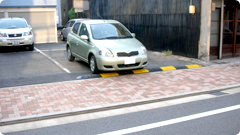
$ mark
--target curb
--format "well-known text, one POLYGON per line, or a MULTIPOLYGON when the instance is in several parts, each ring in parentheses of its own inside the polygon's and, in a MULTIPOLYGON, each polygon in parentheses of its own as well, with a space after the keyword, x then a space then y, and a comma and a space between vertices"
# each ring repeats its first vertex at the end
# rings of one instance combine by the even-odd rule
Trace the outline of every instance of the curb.
POLYGON ((0 126, 3 126, 8 125, 35 121, 49 119, 62 117, 76 115, 90 113, 96 112, 109 110, 116 109, 133 106, 140 105, 157 102, 164 101, 168 100, 181 98, 199 95, 204 94, 208 94, 212 93, 217 92, 228 89, 240 87, 240 84, 236 84, 238 85, 231 85, 223 87, 205 90, 198 91, 180 94, 167 96, 162 97, 158 98, 153 98, 142 100, 133 101, 125 102, 114 104, 103 106, 98 106, 87 108, 70 110, 68 111, 64 111, 51 113, 35 115, 17 118, 8 119, 2 120, 0 120, 0 126))
POLYGON ((147 73, 151 72, 166 71, 175 70, 186 69, 199 68, 203 66, 196 64, 192 65, 178 66, 175 66, 177 67, 171 66, 162 67, 156 68, 142 69, 130 70, 114 72, 109 72, 103 73, 92 75, 90 75, 78 76, 77 79, 83 79, 98 78, 102 78, 118 76, 122 75, 135 74, 147 73))

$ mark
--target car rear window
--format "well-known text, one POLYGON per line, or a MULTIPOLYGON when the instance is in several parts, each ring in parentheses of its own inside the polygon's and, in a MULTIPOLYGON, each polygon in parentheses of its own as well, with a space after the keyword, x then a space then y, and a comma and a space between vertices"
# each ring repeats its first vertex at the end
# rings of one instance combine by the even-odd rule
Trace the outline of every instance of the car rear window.
POLYGON ((24 20, 20 19, 8 19, 4 20, 5 19, 1 20, 0 21, 0 29, 14 29, 23 28, 27 28, 28 26, 26 22, 24 20))

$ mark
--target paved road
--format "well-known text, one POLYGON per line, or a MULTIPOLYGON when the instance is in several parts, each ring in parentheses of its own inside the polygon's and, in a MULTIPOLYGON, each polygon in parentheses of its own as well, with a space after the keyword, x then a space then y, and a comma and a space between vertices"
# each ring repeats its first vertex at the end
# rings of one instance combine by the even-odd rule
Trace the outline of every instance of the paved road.
MULTIPOLYGON (((55 135, 81 135, 83 134, 88 135, 103 134, 108 133, 116 135, 118 133, 124 134, 130 129, 130 135, 157 135, 161 134, 174 135, 176 134, 181 135, 235 135, 239 133, 240 129, 240 99, 239 101, 240 93, 240 87, 235 89, 225 91, 180 99, 151 104, 132 107, 115 110, 102 113, 101 112, 87 115, 80 117, 78 116, 66 117, 65 121, 72 119, 76 119, 75 123, 71 123, 67 124, 43 128, 17 132, 7 133, 3 135, 16 135, 33 134, 44 135, 48 134, 55 135), (88 117, 88 120, 84 119, 88 117)), ((48 120, 50 121, 45 121, 45 125, 50 125, 50 123, 58 123, 55 121, 48 120)), ((32 127, 40 125, 36 122, 31 124, 32 127)), ((25 126, 29 128, 29 124, 22 124, 17 127, 25 126)), ((64 121, 63 117, 61 121, 64 121)))
MULTIPOLYGON (((65 42, 61 42, 56 44, 43 44, 35 45, 35 51, 31 52, 22 47, 1 48, 0 53, 0 88, 6 87, 19 86, 25 85, 38 84, 63 81, 76 80, 78 76, 91 75, 91 72, 87 64, 79 60, 73 62, 69 62, 66 57, 65 42)), ((182 66, 186 65, 195 64, 195 63, 189 61, 181 60, 171 57, 163 57, 156 53, 149 52, 149 65, 145 68, 156 68, 164 66, 182 66)))

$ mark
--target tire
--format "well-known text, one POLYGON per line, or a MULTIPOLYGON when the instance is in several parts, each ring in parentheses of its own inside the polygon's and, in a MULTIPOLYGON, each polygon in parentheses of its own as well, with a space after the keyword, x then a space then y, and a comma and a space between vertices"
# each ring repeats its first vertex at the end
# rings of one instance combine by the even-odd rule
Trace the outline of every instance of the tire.
POLYGON ((33 51, 34 49, 34 42, 33 44, 28 46, 29 50, 29 51, 33 51))
POLYGON ((73 56, 72 55, 70 47, 68 45, 67 50, 67 57, 69 61, 74 61, 75 57, 73 56))
POLYGON ((92 55, 89 61, 89 63, 90 69, 93 74, 95 74, 99 72, 97 65, 96 60, 94 55, 92 55))
POLYGON ((60 37, 61 41, 65 41, 65 39, 62 33, 61 32, 60 37))

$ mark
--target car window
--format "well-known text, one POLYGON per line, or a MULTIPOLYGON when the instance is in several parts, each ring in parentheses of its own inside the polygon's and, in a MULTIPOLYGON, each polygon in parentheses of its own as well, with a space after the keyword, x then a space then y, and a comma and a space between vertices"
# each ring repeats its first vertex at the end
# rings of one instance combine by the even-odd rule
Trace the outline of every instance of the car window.
POLYGON ((65 24, 65 28, 67 28, 69 26, 70 22, 68 22, 65 24))
POLYGON ((86 25, 85 24, 81 24, 83 25, 81 26, 79 35, 82 36, 80 35, 85 35, 89 37, 89 36, 86 25))
POLYGON ((71 21, 69 25, 69 27, 72 27, 75 22, 76 21, 71 21))
POLYGON ((7 19, 5 20, 0 20, 0 29, 14 29, 23 28, 27 28, 28 26, 26 22, 22 19, 7 19))
POLYGON ((122 24, 116 23, 103 23, 99 24, 91 24, 90 26, 93 38, 96 39, 111 39, 109 38, 113 39, 126 38, 133 38, 131 34, 127 31, 128 30, 121 25, 122 24))
POLYGON ((75 23, 72 30, 73 32, 73 33, 77 34, 78 32, 79 27, 80 25, 80 21, 79 23, 75 23))

